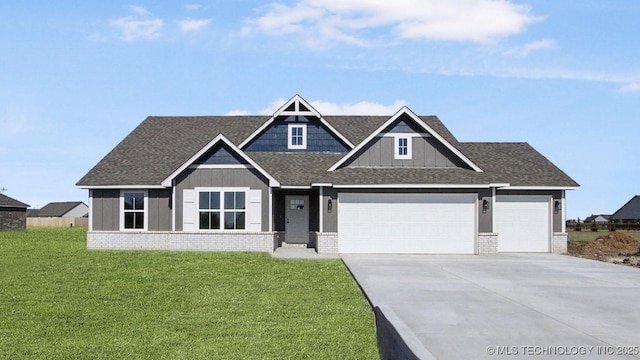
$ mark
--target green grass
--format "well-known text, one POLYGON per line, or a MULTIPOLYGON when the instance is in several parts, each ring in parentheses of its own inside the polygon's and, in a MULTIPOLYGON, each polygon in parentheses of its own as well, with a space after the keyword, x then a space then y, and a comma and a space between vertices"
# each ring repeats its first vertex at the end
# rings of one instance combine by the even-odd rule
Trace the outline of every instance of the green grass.
POLYGON ((379 359, 372 312, 358 287, 340 260, 302 261, 274 260, 268 254, 105 251, 85 251, 85 229, 36 229, 23 232, 0 232, 0 359, 9 359, 320 359, 379 359))
MULTIPOLYGON (((610 232, 607 230, 600 230, 597 232, 592 232, 588 226, 581 231, 568 231, 571 241, 581 242, 585 242, 594 240, 598 237, 607 235, 610 232)), ((640 231, 629 231, 623 230, 619 232, 621 232, 631 236, 640 241, 640 231)))

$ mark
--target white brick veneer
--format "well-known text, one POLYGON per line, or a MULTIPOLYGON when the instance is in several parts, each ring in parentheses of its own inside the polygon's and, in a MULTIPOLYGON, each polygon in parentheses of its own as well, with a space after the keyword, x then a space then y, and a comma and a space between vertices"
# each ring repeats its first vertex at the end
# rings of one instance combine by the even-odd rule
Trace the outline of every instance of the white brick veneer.
POLYGON ((87 233, 87 249, 133 250, 161 250, 184 251, 244 251, 273 253, 274 249, 274 238, 273 233, 267 232, 235 233, 228 232, 218 233, 168 232, 127 232, 93 231, 87 233))
POLYGON ((489 255, 498 253, 498 233, 478 233, 478 255, 489 255))
POLYGON ((558 254, 566 253, 567 251, 567 246, 568 234, 566 233, 558 232, 554 232, 553 235, 552 247, 552 252, 558 254))
POLYGON ((321 233, 316 233, 317 237, 316 249, 318 254, 337 254, 339 250, 338 249, 338 233, 334 232, 325 232, 321 233))

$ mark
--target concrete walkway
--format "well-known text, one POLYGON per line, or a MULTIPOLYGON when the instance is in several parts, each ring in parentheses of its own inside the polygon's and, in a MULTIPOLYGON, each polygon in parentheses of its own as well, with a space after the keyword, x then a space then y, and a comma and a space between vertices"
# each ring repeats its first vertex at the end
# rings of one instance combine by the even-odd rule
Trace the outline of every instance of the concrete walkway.
POLYGON ((503 254, 494 256, 384 255, 346 255, 342 258, 373 305, 389 307, 423 344, 428 352, 440 359, 551 358, 640 358, 640 269, 551 254, 503 254), (629 353, 636 356, 620 356, 629 353))

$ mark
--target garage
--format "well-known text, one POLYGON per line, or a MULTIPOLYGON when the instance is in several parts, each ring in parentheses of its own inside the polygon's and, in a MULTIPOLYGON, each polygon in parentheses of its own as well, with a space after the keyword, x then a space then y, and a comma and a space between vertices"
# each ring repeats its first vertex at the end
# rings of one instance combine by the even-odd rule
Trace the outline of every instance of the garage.
POLYGON ((339 198, 338 221, 339 249, 340 253, 453 254, 474 254, 477 223, 476 194, 382 194, 360 193, 340 193, 339 198))
POLYGON ((494 226, 495 230, 498 234, 498 252, 550 252, 551 224, 551 196, 508 196, 504 195, 496 197, 494 226))

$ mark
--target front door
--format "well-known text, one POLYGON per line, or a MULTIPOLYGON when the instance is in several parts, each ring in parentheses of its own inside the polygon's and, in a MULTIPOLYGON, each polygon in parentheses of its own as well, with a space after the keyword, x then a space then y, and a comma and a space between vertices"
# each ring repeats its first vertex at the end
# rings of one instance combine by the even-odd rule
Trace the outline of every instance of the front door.
POLYGON ((304 244, 309 244, 309 196, 299 196, 289 195, 285 197, 285 242, 289 243, 304 244))

